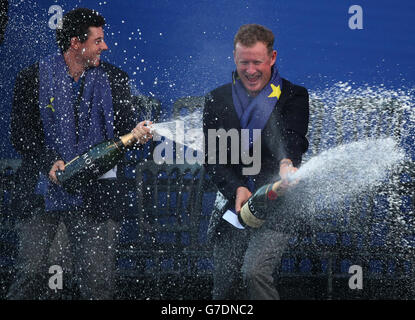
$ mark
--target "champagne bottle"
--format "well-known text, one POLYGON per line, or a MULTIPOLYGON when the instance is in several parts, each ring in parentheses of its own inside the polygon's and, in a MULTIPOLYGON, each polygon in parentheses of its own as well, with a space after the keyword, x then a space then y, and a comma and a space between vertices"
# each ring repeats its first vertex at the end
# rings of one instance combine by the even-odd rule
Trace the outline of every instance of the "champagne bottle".
POLYGON ((60 170, 56 171, 56 176, 59 182, 67 192, 72 193, 72 194, 78 192, 84 186, 95 180, 111 169, 121 160, 125 153, 127 147, 133 144, 135 140, 132 133, 122 136, 118 139, 110 140, 100 143, 95 146, 88 151, 65 164, 65 170, 60 170))
POLYGON ((265 185, 259 188, 248 200, 242 207, 240 213, 238 216, 239 222, 244 226, 255 228, 259 228, 265 222, 267 215, 271 213, 276 210, 278 205, 279 199, 285 192, 288 188, 288 184, 289 185, 286 181, 280 180, 277 182, 265 185))

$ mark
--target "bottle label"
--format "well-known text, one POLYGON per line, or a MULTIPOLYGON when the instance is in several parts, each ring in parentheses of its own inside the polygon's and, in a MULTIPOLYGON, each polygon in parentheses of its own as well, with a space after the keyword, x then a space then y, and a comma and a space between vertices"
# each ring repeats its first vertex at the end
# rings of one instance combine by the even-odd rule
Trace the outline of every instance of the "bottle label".
POLYGON ((260 214, 257 213, 252 205, 252 203, 251 199, 249 199, 247 204, 242 207, 240 214, 242 219, 245 224, 253 228, 259 228, 263 224, 265 220, 263 220, 256 217, 260 214))
POLYGON ((93 161, 92 155, 88 153, 82 155, 83 161, 84 159, 84 164, 86 169, 91 170, 91 172, 95 174, 99 174, 99 169, 93 161))

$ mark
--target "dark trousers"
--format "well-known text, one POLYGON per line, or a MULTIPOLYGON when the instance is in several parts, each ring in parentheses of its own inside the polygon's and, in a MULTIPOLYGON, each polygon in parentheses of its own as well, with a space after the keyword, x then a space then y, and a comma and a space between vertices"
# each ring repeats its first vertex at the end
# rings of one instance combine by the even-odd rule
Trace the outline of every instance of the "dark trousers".
POLYGON ((258 300, 274 300, 280 298, 277 290, 274 285, 274 280, 273 275, 275 271, 280 265, 282 255, 288 243, 289 235, 281 232, 269 229, 263 227, 257 230, 241 230, 229 225, 223 225, 222 230, 215 240, 214 249, 214 278, 213 299, 225 299, 238 300, 243 299, 258 300))
POLYGON ((115 258, 117 240, 119 232, 119 224, 109 219, 98 218, 78 209, 74 211, 44 212, 20 221, 17 226, 20 238, 19 251, 16 266, 15 278, 9 289, 7 299, 53 299, 59 296, 59 290, 55 291, 49 288, 49 279, 55 274, 49 274, 50 263, 48 258, 49 252, 61 221, 65 226, 67 231, 69 259, 62 261, 62 282, 64 288, 75 285, 79 294, 79 299, 112 299, 115 291, 115 258))

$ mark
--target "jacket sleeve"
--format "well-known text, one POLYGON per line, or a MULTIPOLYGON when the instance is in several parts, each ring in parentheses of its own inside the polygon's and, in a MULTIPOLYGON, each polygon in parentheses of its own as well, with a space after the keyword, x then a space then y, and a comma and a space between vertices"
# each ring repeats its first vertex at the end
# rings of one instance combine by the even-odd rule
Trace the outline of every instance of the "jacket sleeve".
MULTIPOLYGON (((128 74, 122 70, 110 64, 106 63, 103 65, 109 76, 114 112, 114 120, 115 136, 121 136, 129 133, 137 125, 138 117, 134 112, 132 94, 130 88, 128 74)), ((136 143, 128 149, 139 149, 143 147, 141 144, 136 143)))
POLYGON ((293 164, 297 167, 301 164, 302 156, 308 149, 308 142, 306 135, 308 130, 309 116, 309 98, 307 90, 303 87, 298 86, 294 86, 292 96, 287 100, 282 114, 283 118, 282 124, 283 122, 282 138, 286 153, 286 157, 292 160, 293 164))
POLYGON ((132 96, 131 91, 129 85, 129 78, 127 73, 116 67, 106 63, 104 66, 108 74, 111 88, 112 97, 114 112, 114 124, 115 130, 114 135, 119 136, 126 134, 132 130, 136 126, 135 120, 135 116, 132 107, 132 96))
POLYGON ((55 150, 45 147, 43 126, 40 115, 39 106, 39 86, 38 65, 35 64, 19 73, 15 82, 11 116, 11 140, 12 144, 18 153, 26 160, 25 163, 32 163, 39 170, 45 174, 47 174, 55 161, 62 159, 55 150))
MULTIPOLYGON (((205 167, 209 175, 213 182, 219 190, 228 200, 233 202, 235 200, 236 190, 239 186, 245 186, 245 180, 241 172, 241 165, 237 164, 219 164, 219 152, 218 139, 215 137, 216 150, 212 150, 212 146, 209 146, 209 141, 213 138, 209 138, 209 129, 217 130, 223 127, 221 121, 225 115, 220 115, 217 111, 223 106, 218 106, 214 99, 210 94, 205 97, 205 104, 203 116, 203 130, 205 142, 205 167)), ((231 149, 228 144, 227 149, 227 158, 230 162, 231 149)), ((210 144, 214 142, 212 141, 210 141, 210 144)))

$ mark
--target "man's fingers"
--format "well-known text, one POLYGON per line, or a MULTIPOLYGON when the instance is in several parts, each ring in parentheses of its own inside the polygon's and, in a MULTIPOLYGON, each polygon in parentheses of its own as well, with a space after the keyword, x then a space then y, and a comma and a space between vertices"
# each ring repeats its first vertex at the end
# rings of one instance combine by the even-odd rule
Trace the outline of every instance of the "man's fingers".
POLYGON ((235 202, 235 211, 238 212, 239 212, 247 201, 248 199, 244 200, 239 200, 235 202))
POLYGON ((148 125, 150 125, 153 123, 150 121, 142 121, 134 128, 132 132, 137 141, 143 144, 145 143, 152 138, 152 136, 150 128, 148 125))
POLYGON ((238 212, 240 211, 242 206, 241 204, 241 200, 239 196, 237 194, 235 201, 235 211, 238 212))
POLYGON ((287 186, 291 187, 297 185, 299 183, 300 179, 296 178, 294 180, 293 176, 296 171, 298 171, 297 167, 296 170, 293 171, 288 174, 285 179, 287 186))
POLYGON ((56 171, 59 170, 65 170, 65 165, 63 161, 59 160, 60 161, 55 162, 52 167, 49 173, 49 179, 55 183, 59 183, 58 182, 56 175, 56 171))
POLYGON ((52 169, 49 173, 49 176, 50 180, 51 180, 55 183, 59 182, 57 180, 56 174, 55 172, 57 171, 52 169))
POLYGON ((252 194, 247 188, 243 187, 238 187, 238 188, 236 192, 235 207, 236 212, 239 212, 244 204, 245 204, 252 194))
POLYGON ((241 200, 240 199, 236 199, 235 204, 235 211, 238 212, 241 210, 242 206, 243 205, 241 200))
POLYGON ((54 182, 56 182, 56 176, 54 172, 52 171, 50 171, 49 174, 50 181, 51 180, 54 182))

